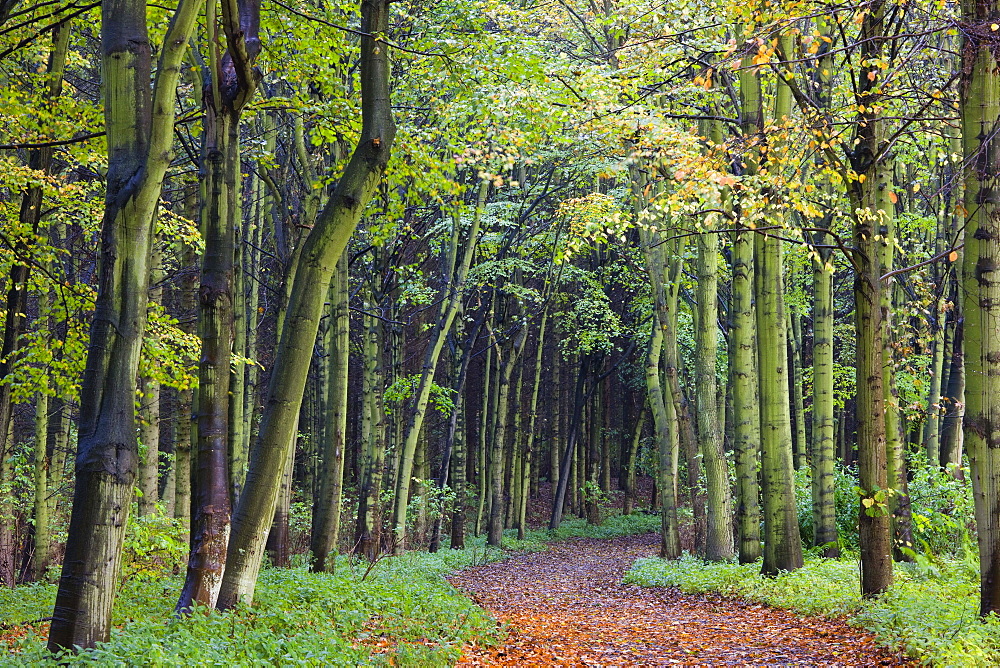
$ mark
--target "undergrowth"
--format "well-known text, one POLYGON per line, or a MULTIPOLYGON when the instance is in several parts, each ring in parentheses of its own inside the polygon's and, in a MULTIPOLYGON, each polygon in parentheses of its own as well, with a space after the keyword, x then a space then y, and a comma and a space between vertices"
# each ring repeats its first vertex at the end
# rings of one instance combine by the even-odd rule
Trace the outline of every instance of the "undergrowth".
POLYGON ((760 564, 707 563, 686 554, 681 560, 669 562, 656 558, 638 559, 625 577, 625 581, 646 586, 673 586, 692 594, 711 592, 792 610, 802 614, 830 617, 846 617, 849 623, 874 633, 882 645, 903 650, 910 656, 929 664, 944 666, 1000 666, 1000 620, 993 615, 983 621, 978 620, 979 574, 974 556, 913 564, 897 564, 895 583, 887 593, 874 600, 863 600, 860 595, 858 560, 832 560, 810 557, 802 569, 769 578, 760 576, 760 564))
MULTIPOLYGON (((462 644, 474 640, 481 644, 498 643, 500 631, 491 616, 449 585, 443 575, 474 565, 503 558, 506 552, 486 546, 483 537, 470 538, 464 551, 445 548, 434 554, 415 550, 371 564, 342 556, 336 559, 333 573, 311 573, 303 566, 287 569, 267 568, 261 572, 254 605, 223 613, 201 609, 183 620, 172 616, 183 578, 171 573, 173 559, 138 559, 127 565, 115 605, 112 638, 97 648, 74 655, 53 656, 45 650, 46 624, 28 623, 51 615, 56 585, 39 583, 0 590, 0 665, 85 665, 89 664, 143 666, 236 665, 321 665, 325 666, 384 665, 435 666, 452 664, 458 659, 462 644)), ((503 549, 521 552, 542 550, 546 541, 576 537, 605 538, 657 530, 658 516, 611 516, 602 526, 589 526, 582 520, 566 519, 558 531, 529 531, 521 542, 510 533, 503 540, 503 549)), ((169 525, 135 536, 161 544, 169 525)))
POLYGON ((572 518, 564 519, 557 530, 540 529, 527 531, 523 540, 517 540, 515 531, 509 531, 505 533, 502 543, 504 549, 522 552, 535 552, 544 550, 546 542, 578 537, 587 538, 608 539, 628 535, 633 535, 659 531, 661 526, 660 516, 656 514, 635 513, 628 515, 610 515, 601 525, 591 525, 581 518, 572 518))

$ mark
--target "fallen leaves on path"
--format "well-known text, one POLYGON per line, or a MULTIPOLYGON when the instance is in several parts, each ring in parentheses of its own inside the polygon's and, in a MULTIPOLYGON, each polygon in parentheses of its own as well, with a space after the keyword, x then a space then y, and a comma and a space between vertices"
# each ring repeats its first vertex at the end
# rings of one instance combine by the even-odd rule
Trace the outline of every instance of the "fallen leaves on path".
POLYGON ((621 584, 622 574, 636 558, 655 554, 659 537, 649 535, 608 540, 576 539, 551 544, 549 550, 467 570, 450 578, 451 582, 492 613, 509 628, 505 645, 496 648, 466 647, 459 666, 625 666, 648 665, 851 665, 866 666, 913 665, 877 647, 872 636, 837 621, 800 617, 790 612, 714 596, 689 596, 669 588, 650 588, 621 584))

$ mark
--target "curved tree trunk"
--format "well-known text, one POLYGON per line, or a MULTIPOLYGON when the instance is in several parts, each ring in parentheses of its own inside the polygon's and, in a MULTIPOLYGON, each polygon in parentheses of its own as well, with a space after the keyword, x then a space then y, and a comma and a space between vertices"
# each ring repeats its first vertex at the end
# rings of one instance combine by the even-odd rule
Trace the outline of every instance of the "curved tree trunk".
POLYGON ((280 483, 281 472, 294 431, 327 289, 336 264, 385 171, 395 133, 391 112, 387 50, 380 37, 388 31, 388 0, 362 0, 361 53, 362 126, 359 142, 329 201, 305 241, 298 259, 291 300, 278 345, 259 435, 252 447, 246 485, 235 512, 226 568, 217 606, 221 609, 231 608, 241 601, 251 602, 264 551, 266 536, 272 519, 280 483))
POLYGON ((174 124, 174 103, 181 62, 202 4, 201 0, 180 0, 165 37, 154 87, 150 94, 151 60, 146 25, 146 4, 135 0, 109 0, 102 4, 101 43, 109 162, 97 300, 82 387, 75 492, 63 567, 48 642, 50 650, 86 648, 108 639, 122 545, 138 464, 135 413, 136 376, 146 316, 153 215, 170 158, 174 124))

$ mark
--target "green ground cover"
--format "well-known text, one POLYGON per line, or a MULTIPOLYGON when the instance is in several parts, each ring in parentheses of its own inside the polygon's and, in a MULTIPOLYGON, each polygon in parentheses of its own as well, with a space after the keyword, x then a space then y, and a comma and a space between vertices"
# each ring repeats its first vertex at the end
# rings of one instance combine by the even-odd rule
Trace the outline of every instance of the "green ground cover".
POLYGON ((74 656, 53 657, 44 650, 45 625, 22 623, 50 616, 55 595, 55 584, 31 584, 0 592, 0 665, 77 665, 180 666, 201 665, 260 666, 318 665, 329 666, 378 665, 439 666, 455 663, 465 642, 488 644, 501 640, 495 619, 449 585, 444 575, 517 552, 543 550, 547 541, 576 537, 605 538, 656 530, 660 518, 648 515, 612 516, 600 526, 588 526, 584 520, 566 520, 557 532, 530 531, 522 542, 509 535, 504 538, 504 550, 486 547, 483 538, 469 539, 465 550, 444 549, 434 554, 416 551, 380 560, 375 565, 339 556, 334 573, 311 573, 303 566, 287 569, 268 568, 262 572, 254 606, 223 613, 203 610, 182 620, 171 616, 183 579, 170 573, 180 552, 171 541, 170 527, 138 525, 134 533, 145 543, 156 544, 160 559, 143 561, 141 546, 133 545, 134 557, 127 565, 115 609, 115 630, 109 642, 74 656))

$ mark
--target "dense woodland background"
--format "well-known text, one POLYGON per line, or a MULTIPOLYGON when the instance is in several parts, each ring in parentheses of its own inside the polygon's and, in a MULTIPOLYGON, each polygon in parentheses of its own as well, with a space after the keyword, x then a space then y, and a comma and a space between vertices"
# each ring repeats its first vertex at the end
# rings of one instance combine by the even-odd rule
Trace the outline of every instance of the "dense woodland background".
POLYGON ((567 514, 598 524, 613 509, 662 515, 662 556, 760 563, 765 575, 797 569, 806 554, 860 554, 862 594, 875 597, 893 584, 893 562, 931 560, 979 545, 982 614, 1000 608, 1000 461, 995 423, 1000 414, 998 162, 1000 6, 991 0, 822 2, 431 1, 167 3, 1 0, 0 5, 0 274, 6 296, 0 391, 0 582, 9 586, 62 575, 49 644, 54 649, 106 641, 120 568, 188 568, 177 611, 251 601, 261 562, 286 567, 304 553, 315 572, 333 568, 332 552, 363 557, 463 546, 467 536, 486 534, 490 546, 535 522, 556 529, 567 514))

